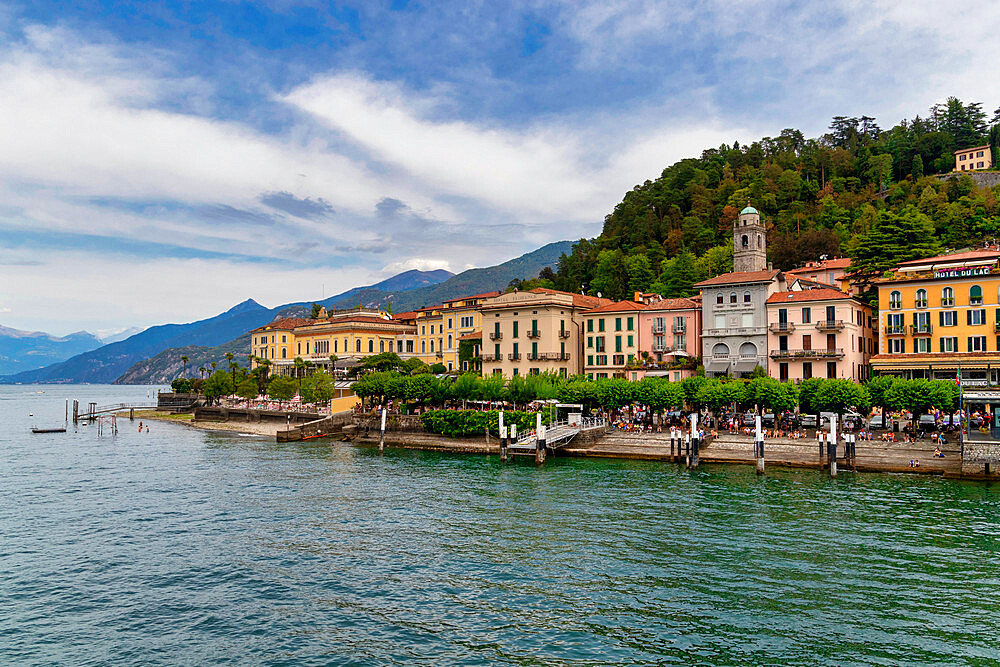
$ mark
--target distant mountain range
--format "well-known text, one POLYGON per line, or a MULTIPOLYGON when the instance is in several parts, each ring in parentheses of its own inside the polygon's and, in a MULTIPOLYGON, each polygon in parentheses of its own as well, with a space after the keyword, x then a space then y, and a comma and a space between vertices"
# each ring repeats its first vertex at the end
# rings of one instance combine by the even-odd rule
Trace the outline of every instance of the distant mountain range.
MULTIPOLYGON (((212 361, 225 368, 224 354, 229 351, 240 354, 240 362, 245 364, 249 343, 243 339, 247 332, 278 317, 308 316, 311 301, 293 302, 269 309, 249 299, 214 317, 186 324, 170 324, 151 327, 122 341, 93 348, 59 362, 41 368, 0 376, 0 383, 167 383, 184 371, 181 355, 189 356, 188 375, 196 375, 200 366, 208 367, 212 361)), ((456 275, 444 270, 426 271, 411 270, 391 277, 374 285, 355 288, 323 300, 322 304, 328 308, 349 308, 359 305, 384 307, 391 302, 395 313, 437 303, 444 300, 504 288, 512 279, 536 276, 545 266, 554 266, 560 255, 571 251, 571 242, 554 243, 499 265, 482 269, 471 269, 456 275)))
POLYGON ((103 343, 99 338, 87 332, 82 331, 59 337, 41 332, 31 332, 0 326, 0 374, 11 374, 26 370, 34 369, 62 361, 74 356, 100 347, 103 343))

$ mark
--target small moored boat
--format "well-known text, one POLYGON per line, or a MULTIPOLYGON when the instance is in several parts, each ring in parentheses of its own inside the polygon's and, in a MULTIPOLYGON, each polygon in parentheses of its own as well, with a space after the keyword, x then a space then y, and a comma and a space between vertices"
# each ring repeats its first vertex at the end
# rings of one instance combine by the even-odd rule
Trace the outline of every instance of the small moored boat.
POLYGON ((30 430, 35 434, 48 433, 65 433, 67 428, 40 428, 34 427, 30 430))

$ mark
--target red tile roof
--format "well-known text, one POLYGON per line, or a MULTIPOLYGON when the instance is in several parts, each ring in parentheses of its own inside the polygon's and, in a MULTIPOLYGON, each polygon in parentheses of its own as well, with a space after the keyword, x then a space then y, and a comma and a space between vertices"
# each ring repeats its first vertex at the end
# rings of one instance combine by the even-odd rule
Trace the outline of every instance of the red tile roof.
POLYGON ((418 313, 415 311, 408 311, 396 314, 391 317, 395 320, 408 320, 416 319, 418 313))
POLYGON ((609 299, 601 298, 545 288, 536 288, 529 291, 532 293, 539 294, 562 295, 568 295, 572 297, 572 302, 575 307, 586 308, 590 309, 612 303, 614 302, 609 299))
POLYGON ((316 320, 301 318, 283 318, 271 322, 255 329, 252 331, 273 330, 290 330, 300 326, 304 326, 318 321, 316 320))
POLYGON ((482 332, 473 332, 459 336, 459 340, 478 340, 482 339, 482 332))
POLYGON ((850 265, 852 260, 848 257, 815 261, 812 265, 789 270, 785 273, 796 275, 800 273, 807 273, 816 271, 820 271, 832 269, 845 269, 850 265))
POLYGON ((815 289, 796 291, 778 292, 771 295, 766 301, 767 304, 778 303, 793 303, 828 300, 838 300, 853 299, 850 295, 835 289, 823 287, 815 289))
POLYGON ((938 263, 948 261, 959 261, 994 258, 995 259, 1000 258, 1000 251, 989 249, 982 249, 965 252, 907 261, 899 263, 898 266, 905 266, 918 265, 930 263, 938 263))
POLYGON ((781 272, 777 270, 762 270, 764 271, 746 272, 734 272, 723 274, 695 284, 696 287, 750 283, 771 281, 781 272))
POLYGON ((690 298, 667 298, 646 305, 644 310, 669 310, 696 309, 700 307, 698 302, 690 298))
POLYGON ((498 296, 503 293, 499 291, 492 291, 486 293, 446 300, 445 299, 444 303, 453 303, 459 301, 463 301, 473 299, 477 299, 490 298, 498 296))
POLYGON ((645 305, 631 301, 627 300, 623 301, 608 303, 592 309, 584 311, 584 314, 607 312, 616 312, 637 311, 645 309, 645 305))

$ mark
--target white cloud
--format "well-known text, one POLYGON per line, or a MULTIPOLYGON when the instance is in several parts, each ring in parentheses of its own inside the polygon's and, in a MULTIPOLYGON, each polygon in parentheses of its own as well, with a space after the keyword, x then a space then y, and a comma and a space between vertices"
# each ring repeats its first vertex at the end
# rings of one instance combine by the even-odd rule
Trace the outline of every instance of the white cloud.
POLYGON ((429 271, 441 269, 451 271, 450 264, 447 260, 427 258, 415 257, 392 263, 385 266, 382 270, 383 274, 392 275, 406 271, 411 270, 429 271))

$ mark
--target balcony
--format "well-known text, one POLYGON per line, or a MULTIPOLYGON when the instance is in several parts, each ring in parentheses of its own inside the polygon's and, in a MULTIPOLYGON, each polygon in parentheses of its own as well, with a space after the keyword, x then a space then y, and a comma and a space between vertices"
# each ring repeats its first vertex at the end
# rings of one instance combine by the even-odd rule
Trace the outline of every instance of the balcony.
POLYGON ((487 354, 482 354, 482 361, 488 363, 495 363, 503 361, 503 355, 487 354))
POLYGON ((652 327, 652 333, 655 335, 664 334, 666 330, 665 325, 660 325, 654 324, 652 327))
POLYGON ((674 333, 681 334, 686 333, 687 327, 686 329, 686 324, 672 324, 672 332, 674 333))
POLYGON ((771 351, 769 356, 773 359, 777 360, 786 359, 821 359, 840 358, 844 356, 844 350, 841 348, 830 348, 826 349, 795 349, 771 351))
POLYGON ((529 329, 526 333, 527 338, 532 339, 540 338, 541 334, 539 330, 535 329, 529 329))
POLYGON ((520 361, 521 359, 521 354, 517 353, 509 353, 508 356, 508 360, 513 361, 520 361))
POLYGON ((558 337, 562 339, 566 339, 570 337, 570 332, 571 331, 563 329, 565 330, 560 330, 558 334, 558 337))
POLYGON ((884 333, 889 336, 906 335, 906 330, 905 326, 900 325, 898 326, 888 325, 884 327, 884 333))
POLYGON ((841 331, 844 327, 844 322, 841 320, 823 320, 821 321, 817 321, 815 326, 817 330, 836 331, 841 331))
POLYGON ((773 333, 785 334, 793 332, 795 329, 795 324, 788 322, 777 322, 775 323, 771 323, 768 328, 773 333))
POLYGON ((489 335, 490 340, 497 341, 502 340, 503 337, 501 332, 497 331, 493 331, 489 335))
POLYGON ((435 357, 439 359, 443 358, 443 353, 442 351, 438 351, 436 352, 435 353, 435 357))
POLYGON ((916 325, 910 325, 910 329, 911 335, 930 335, 932 332, 932 326, 928 323, 923 323, 916 325))

